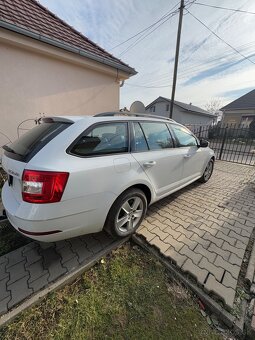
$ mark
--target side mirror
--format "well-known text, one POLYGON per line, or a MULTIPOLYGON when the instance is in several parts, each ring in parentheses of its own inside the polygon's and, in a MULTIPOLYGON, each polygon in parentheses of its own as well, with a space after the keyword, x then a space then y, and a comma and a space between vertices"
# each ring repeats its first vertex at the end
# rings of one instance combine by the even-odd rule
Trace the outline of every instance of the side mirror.
POLYGON ((206 140, 202 138, 201 140, 200 138, 200 145, 198 146, 205 148, 209 146, 209 142, 206 140))

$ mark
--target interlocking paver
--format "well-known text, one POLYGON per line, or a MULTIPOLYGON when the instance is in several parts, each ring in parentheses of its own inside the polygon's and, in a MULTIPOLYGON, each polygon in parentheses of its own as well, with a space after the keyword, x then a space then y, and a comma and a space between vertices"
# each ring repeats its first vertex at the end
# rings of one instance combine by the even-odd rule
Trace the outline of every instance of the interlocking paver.
POLYGON ((10 308, 24 300, 25 298, 33 293, 33 291, 30 287, 29 289, 28 282, 29 276, 26 276, 22 278, 9 285, 8 286, 8 290, 12 291, 11 292, 11 299, 8 303, 8 308, 10 308))
POLYGON ((7 278, 1 279, 0 282, 0 301, 6 298, 10 295, 10 293, 7 289, 8 276, 7 278))
MULTIPOLYGON (((25 261, 26 265, 27 266, 40 260, 41 260, 41 254, 39 252, 39 246, 35 247, 29 249, 28 247, 24 252, 23 250, 23 254, 26 259, 25 261)), ((36 243, 31 243, 34 244, 36 243)))
POLYGON ((194 241, 188 238, 183 234, 182 233, 178 239, 178 241, 183 243, 187 245, 190 249, 194 250, 195 246, 196 248, 197 243, 194 241))
POLYGON ((171 235, 173 238, 177 239, 181 236, 181 232, 177 231, 178 230, 174 230, 169 226, 168 226, 163 230, 167 233, 169 234, 167 235, 171 235))
POLYGON ((208 271, 204 269, 202 269, 198 266, 193 263, 191 259, 187 259, 185 263, 183 264, 182 269, 185 272, 187 272, 191 274, 191 275, 195 277, 200 284, 204 284, 206 278, 208 274, 208 271))
POLYGON ((39 291, 45 287, 49 284, 49 274, 45 274, 43 275, 31 282, 28 282, 28 284, 29 288, 33 289, 34 292, 38 292, 39 291))
POLYGON ((7 297, 2 300, 0 300, 0 315, 1 315, 7 312, 8 310, 8 302, 10 301, 11 297, 10 293, 8 297, 7 297))
POLYGON ((238 265, 234 265, 223 259, 222 257, 218 255, 215 260, 214 265, 222 268, 230 272, 233 277, 237 279, 239 274, 240 268, 238 265))
POLYGON ((9 273, 7 272, 6 265, 7 261, 0 263, 0 280, 5 278, 8 277, 9 277, 9 273))
POLYGON ((229 287, 235 289, 236 289, 237 285, 237 279, 234 278, 229 272, 225 271, 223 281, 222 279, 222 284, 227 287, 229 287))
POLYGON ((243 258, 245 251, 244 249, 239 248, 231 246, 229 243, 225 242, 224 242, 221 249, 226 250, 233 253, 237 255, 238 257, 243 258))
POLYGON ((221 297, 225 302, 227 306, 227 307, 231 309, 233 307, 235 295, 235 290, 231 288, 225 286, 216 280, 214 276, 213 275, 209 275, 209 276, 206 283, 204 287, 207 291, 215 293, 216 295, 221 297))
POLYGON ((190 239, 195 242, 200 244, 201 245, 205 248, 208 248, 211 242, 207 240, 204 238, 202 238, 196 234, 193 234, 190 239))
POLYGON ((180 253, 180 254, 184 255, 188 258, 192 260, 194 264, 198 264, 202 257, 202 255, 197 253, 193 251, 186 245, 185 245, 181 248, 180 253))
POLYGON ((203 237, 204 239, 209 241, 213 243, 219 247, 221 247, 224 241, 223 240, 216 237, 212 235, 208 232, 207 231, 203 237))
POLYGON ((232 264, 239 266, 241 266, 242 262, 242 259, 234 254, 235 253, 231 253, 230 258, 229 256, 228 262, 230 262, 232 264))
POLYGON ((163 241, 168 235, 168 233, 163 231, 158 227, 156 227, 151 231, 154 235, 155 234, 163 241))
POLYGON ((207 270, 212 274, 213 274, 218 281, 221 281, 222 278, 224 273, 224 269, 220 267, 213 264, 207 260, 208 259, 204 257, 199 263, 198 265, 199 267, 207 270))
POLYGON ((216 237, 225 241, 231 245, 234 246, 236 244, 237 240, 236 238, 230 237, 226 235, 226 234, 221 231, 217 231, 219 232, 216 235, 216 237))
POLYGON ((28 273, 26 269, 25 268, 25 260, 24 260, 21 262, 17 263, 11 267, 8 267, 7 270, 9 274, 9 279, 8 283, 9 285, 18 280, 28 275, 28 273))
POLYGON ((163 241, 166 243, 167 243, 173 247, 174 247, 174 249, 178 252, 184 245, 185 244, 181 242, 172 237, 172 235, 170 235, 163 241))
POLYGON ((155 246, 156 247, 163 253, 165 253, 165 252, 169 247, 170 245, 167 243, 166 243, 159 238, 157 235, 150 243, 150 244, 155 246))
POLYGON ((217 255, 217 254, 212 252, 208 249, 205 249, 202 245, 198 244, 194 250, 194 252, 195 252, 202 255, 202 256, 206 258, 212 263, 213 263, 217 255))
POLYGON ((165 252, 164 254, 167 258, 168 257, 177 264, 177 266, 181 267, 186 260, 187 260, 187 256, 183 255, 182 255, 176 251, 173 247, 169 247, 165 252))
POLYGON ((61 262, 61 258, 59 254, 56 251, 54 247, 51 247, 46 249, 42 249, 41 252, 43 259, 43 266, 49 273, 49 277, 48 281, 50 282, 54 281, 62 275, 66 273, 67 269, 62 266, 61 262))
POLYGON ((139 228, 137 232, 139 234, 145 237, 148 242, 149 242, 154 238, 155 238, 156 235, 152 233, 146 228, 142 226, 142 227, 139 228))
POLYGON ((17 249, 17 250, 10 253, 6 255, 8 262, 6 266, 6 268, 8 268, 16 264, 25 260, 25 257, 23 255, 23 249, 21 248, 17 249))
POLYGON ((38 279, 44 275, 48 274, 49 277, 49 273, 48 270, 45 269, 43 265, 43 261, 42 256, 39 261, 33 263, 28 266, 26 266, 26 270, 29 272, 29 276, 30 276, 28 281, 29 283, 34 281, 38 279))

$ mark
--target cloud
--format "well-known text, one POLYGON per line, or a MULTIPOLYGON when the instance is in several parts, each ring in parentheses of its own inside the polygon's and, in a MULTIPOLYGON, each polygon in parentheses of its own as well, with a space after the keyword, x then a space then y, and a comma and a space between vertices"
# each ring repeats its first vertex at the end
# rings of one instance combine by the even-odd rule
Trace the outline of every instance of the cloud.
MULTIPOLYGON (((237 93, 253 86, 255 77, 255 67, 228 47, 188 14, 184 14, 183 23, 176 95, 176 99, 186 102, 191 102, 195 105, 203 105, 212 98, 222 96, 224 103, 230 99, 228 92, 237 93)), ((55 0, 38 0, 60 17, 92 40, 118 57, 135 39, 114 49, 110 49, 159 19, 163 15, 171 9, 178 2, 174 0, 148 0, 144 1, 130 0, 75 0, 71 1, 55 0)), ((150 86, 163 86, 171 84, 172 80, 178 16, 176 15, 124 54, 121 58, 139 72, 126 83, 150 86)), ((254 16, 196 5, 194 4, 188 9, 196 16, 225 40, 245 55, 254 59, 255 36, 254 23, 254 16)), ((137 88, 125 85, 121 89, 121 107, 125 106, 129 107, 134 100, 140 100, 147 104, 160 95, 171 97, 171 85, 167 88, 137 88)), ((209 4, 246 10, 255 11, 255 2, 250 0, 239 0, 237 4, 230 0, 211 0, 209 4)))

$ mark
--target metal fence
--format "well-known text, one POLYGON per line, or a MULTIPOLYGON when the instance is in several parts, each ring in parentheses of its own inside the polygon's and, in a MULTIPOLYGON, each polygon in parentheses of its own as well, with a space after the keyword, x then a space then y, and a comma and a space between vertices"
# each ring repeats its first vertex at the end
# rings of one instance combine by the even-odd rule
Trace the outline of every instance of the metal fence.
POLYGON ((197 137, 206 139, 210 142, 210 146, 214 151, 217 159, 222 160, 238 163, 251 165, 255 165, 255 131, 247 127, 239 125, 214 125, 212 126, 191 126, 190 128, 194 133, 197 137))

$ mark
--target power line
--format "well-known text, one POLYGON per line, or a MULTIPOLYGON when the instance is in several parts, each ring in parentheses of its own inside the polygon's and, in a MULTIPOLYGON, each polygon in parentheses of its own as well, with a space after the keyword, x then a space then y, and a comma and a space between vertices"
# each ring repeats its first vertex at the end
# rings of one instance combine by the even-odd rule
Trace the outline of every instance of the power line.
POLYGON ((118 57, 120 57, 127 53, 127 52, 138 44, 142 41, 149 35, 151 34, 166 22, 172 18, 172 17, 178 13, 178 10, 176 10, 168 15, 164 21, 159 24, 152 30, 145 34, 137 39, 123 51, 120 53, 118 57))
POLYGON ((150 86, 135 84, 125 84, 128 86, 135 87, 150 88, 162 88, 171 87, 172 85, 170 84, 162 86, 150 86))
POLYGON ((205 24, 199 19, 188 10, 186 9, 189 14, 201 24, 205 27, 214 35, 223 42, 229 47, 245 59, 251 62, 251 63, 255 65, 255 62, 254 62, 248 57, 244 55, 240 52, 234 47, 227 42, 217 34, 213 31, 205 24))
POLYGON ((211 5, 197 2, 193 4, 198 5, 199 5, 208 7, 220 9, 232 11, 237 12, 248 14, 252 14, 255 15, 255 12, 252 12, 244 10, 230 8, 218 6, 212 5, 211 5))
POLYGON ((111 48, 110 50, 112 50, 122 45, 136 37, 141 34, 145 32, 156 25, 157 24, 163 20, 168 16, 171 14, 174 9, 178 4, 178 3, 174 6, 166 13, 155 22, 152 24, 148 26, 134 35, 130 37, 124 41, 111 48))

